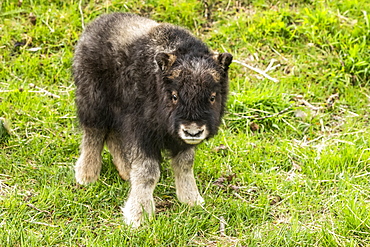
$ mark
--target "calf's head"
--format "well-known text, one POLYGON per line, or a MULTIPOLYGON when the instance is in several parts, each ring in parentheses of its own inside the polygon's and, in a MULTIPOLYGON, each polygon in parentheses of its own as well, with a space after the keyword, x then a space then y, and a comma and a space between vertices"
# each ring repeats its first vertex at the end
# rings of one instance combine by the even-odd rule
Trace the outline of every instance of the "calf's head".
POLYGON ((224 111, 228 90, 228 76, 227 72, 232 59, 232 55, 225 53, 200 57, 191 57, 177 58, 174 54, 161 53, 156 56, 156 61, 161 71, 161 75, 163 83, 160 89, 162 98, 164 112, 162 121, 165 121, 167 128, 174 137, 188 144, 195 145, 216 134, 224 111))

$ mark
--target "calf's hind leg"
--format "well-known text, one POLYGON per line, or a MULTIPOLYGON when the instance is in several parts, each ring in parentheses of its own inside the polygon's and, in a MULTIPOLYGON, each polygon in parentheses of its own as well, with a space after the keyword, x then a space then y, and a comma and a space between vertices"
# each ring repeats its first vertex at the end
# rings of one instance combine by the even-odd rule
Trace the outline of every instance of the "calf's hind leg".
MULTIPOLYGON (((110 132, 106 140, 107 146, 112 156, 114 165, 115 165, 118 171, 121 178, 125 180, 128 180, 130 176, 129 177, 130 170, 130 166, 129 162, 125 156, 125 154, 123 153, 125 149, 122 140, 118 134, 114 132, 110 132)), ((126 154, 127 157, 131 154, 126 154)))
POLYGON ((102 160, 101 154, 104 144, 104 140, 106 135, 105 131, 92 128, 83 128, 83 135, 81 147, 81 154, 79 158, 76 163, 75 170, 75 175, 76 181, 80 184, 86 184, 94 182, 98 179, 100 173, 102 160))
POLYGON ((179 200, 184 203, 191 205, 191 206, 196 205, 200 205, 204 203, 204 199, 201 196, 198 190, 194 176, 193 172, 193 168, 194 156, 195 152, 194 147, 190 149, 186 150, 179 153, 172 159, 172 165, 174 172, 175 177, 176 193, 179 200))

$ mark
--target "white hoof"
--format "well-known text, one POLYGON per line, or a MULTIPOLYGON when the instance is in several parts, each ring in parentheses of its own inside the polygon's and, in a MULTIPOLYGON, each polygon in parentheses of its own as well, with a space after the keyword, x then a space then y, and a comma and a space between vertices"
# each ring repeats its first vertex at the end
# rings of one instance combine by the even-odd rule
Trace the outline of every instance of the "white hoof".
POLYGON ((121 208, 123 213, 125 223, 130 226, 134 228, 135 228, 139 227, 146 215, 149 219, 150 218, 154 215, 155 206, 154 205, 154 200, 147 199, 140 202, 141 201, 136 199, 138 198, 129 198, 125 205, 125 207, 121 208))
POLYGON ((81 162, 78 161, 75 167, 75 178, 78 184, 84 185, 95 182, 98 180, 100 171, 95 170, 97 169, 92 169, 88 166, 84 165, 81 165, 81 162))
POLYGON ((130 210, 125 207, 124 208, 122 207, 121 209, 123 213, 124 219, 125 224, 132 227, 133 228, 138 228, 140 226, 141 222, 142 214, 138 214, 134 215, 131 213, 130 214, 130 210))
POLYGON ((187 204, 191 206, 202 205, 204 205, 204 200, 198 193, 196 194, 189 194, 178 196, 179 201, 185 204, 187 204))
POLYGON ((98 180, 98 176, 89 174, 85 174, 79 173, 76 172, 75 177, 77 183, 82 185, 86 185, 90 183, 96 182, 98 180))

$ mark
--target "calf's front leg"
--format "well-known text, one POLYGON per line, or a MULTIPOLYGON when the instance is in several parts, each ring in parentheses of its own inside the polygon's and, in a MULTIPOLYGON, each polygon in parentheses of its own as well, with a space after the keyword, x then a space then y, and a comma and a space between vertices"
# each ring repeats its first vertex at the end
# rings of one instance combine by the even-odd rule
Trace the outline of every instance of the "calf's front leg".
POLYGON ((130 181, 131 187, 128 199, 122 209, 124 217, 125 223, 134 227, 139 227, 145 215, 151 217, 154 213, 155 209, 155 205, 153 197, 154 188, 159 179, 160 173, 159 162, 154 160, 148 159, 137 159, 132 162, 130 173, 130 181))
POLYGON ((201 205, 204 203, 204 199, 201 196, 197 187, 193 172, 193 168, 194 156, 195 152, 194 147, 185 151, 178 153, 172 160, 172 166, 174 171, 175 179, 176 193, 179 200, 184 203, 188 204, 192 206, 197 205, 201 205))

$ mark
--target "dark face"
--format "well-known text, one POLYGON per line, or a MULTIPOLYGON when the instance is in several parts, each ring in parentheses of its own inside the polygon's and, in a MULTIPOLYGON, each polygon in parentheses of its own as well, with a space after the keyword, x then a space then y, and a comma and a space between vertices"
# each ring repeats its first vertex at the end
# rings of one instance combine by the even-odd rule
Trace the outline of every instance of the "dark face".
POLYGON ((195 145, 216 134, 222 116, 227 95, 227 70, 222 67, 216 58, 208 57, 210 58, 199 58, 183 61, 178 61, 168 70, 164 73, 165 97, 164 99, 168 116, 168 127, 176 138, 180 139, 187 144, 195 145))

